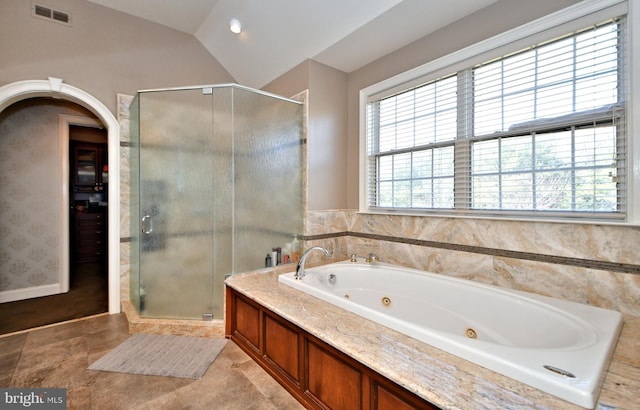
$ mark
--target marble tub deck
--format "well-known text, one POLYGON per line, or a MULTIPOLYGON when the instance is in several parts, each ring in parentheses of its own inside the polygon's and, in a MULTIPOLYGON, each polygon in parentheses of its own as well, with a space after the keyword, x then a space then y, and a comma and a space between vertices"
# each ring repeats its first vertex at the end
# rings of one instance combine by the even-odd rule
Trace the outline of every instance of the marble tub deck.
MULTIPOLYGON (((421 342, 279 283, 277 277, 282 270, 273 271, 264 270, 237 275, 227 278, 226 285, 234 289, 337 348, 358 361, 443 409, 533 408, 540 409, 579 409, 583 408, 430 346, 421 342)), ((623 328, 599 397, 600 408, 609 409, 640 409, 640 317, 626 315, 623 328)))

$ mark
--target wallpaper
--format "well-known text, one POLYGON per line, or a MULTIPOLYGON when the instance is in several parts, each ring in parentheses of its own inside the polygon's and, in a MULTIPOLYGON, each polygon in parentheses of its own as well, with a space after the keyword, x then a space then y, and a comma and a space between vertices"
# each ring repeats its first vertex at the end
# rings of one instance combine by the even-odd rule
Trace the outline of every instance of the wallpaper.
POLYGON ((41 106, 25 110, 7 110, 0 119, 0 291, 58 283, 60 246, 59 239, 60 189, 61 189, 58 141, 58 117, 51 107, 41 106))
POLYGON ((86 110, 73 104, 42 98, 19 101, 0 113, 0 292, 59 283, 59 256, 61 251, 60 236, 60 215, 67 210, 61 210, 61 193, 62 187, 59 145, 59 114, 84 115, 86 110))

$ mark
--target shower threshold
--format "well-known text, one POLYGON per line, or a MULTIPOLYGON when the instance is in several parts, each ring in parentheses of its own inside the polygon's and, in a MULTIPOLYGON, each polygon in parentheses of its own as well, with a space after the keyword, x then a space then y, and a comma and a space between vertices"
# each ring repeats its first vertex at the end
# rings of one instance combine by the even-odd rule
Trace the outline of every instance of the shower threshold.
POLYGON ((141 333, 156 334, 179 335, 201 337, 224 337, 225 334, 224 321, 219 319, 214 319, 211 313, 211 319, 204 319, 205 314, 203 314, 203 320, 189 320, 173 319, 151 318, 144 318, 139 316, 137 311, 130 301, 122 301, 122 309, 128 321, 128 330, 130 334, 141 333))

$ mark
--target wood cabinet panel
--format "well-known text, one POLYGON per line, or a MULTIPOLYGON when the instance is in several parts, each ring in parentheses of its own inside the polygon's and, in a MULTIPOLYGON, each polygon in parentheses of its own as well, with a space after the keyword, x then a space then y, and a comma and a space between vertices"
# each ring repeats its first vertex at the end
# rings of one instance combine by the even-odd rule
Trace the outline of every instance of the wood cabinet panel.
POLYGON ((362 373, 315 343, 309 342, 307 346, 308 352, 307 372, 308 382, 308 391, 312 396, 325 405, 332 409, 362 409, 362 373))
POLYGON ((269 315, 265 315, 265 322, 264 355, 275 363, 282 372, 294 382, 300 384, 300 334, 269 315))
POLYGON ((239 334, 251 344, 253 348, 258 350, 260 346, 260 310, 256 307, 253 306, 241 298, 235 298, 235 324, 236 326, 235 331, 239 334))
POLYGON ((312 335, 278 315, 230 288, 226 288, 226 332, 229 337, 306 407, 312 409, 346 409, 350 410, 365 409, 397 410, 414 409, 437 409, 437 407, 410 392, 348 356, 332 346, 312 335))
POLYGON ((414 399, 412 403, 408 401, 407 396, 401 397, 397 392, 393 392, 378 384, 375 385, 375 393, 374 408, 378 410, 405 410, 428 409, 436 409, 438 408, 428 403, 419 403, 414 399))

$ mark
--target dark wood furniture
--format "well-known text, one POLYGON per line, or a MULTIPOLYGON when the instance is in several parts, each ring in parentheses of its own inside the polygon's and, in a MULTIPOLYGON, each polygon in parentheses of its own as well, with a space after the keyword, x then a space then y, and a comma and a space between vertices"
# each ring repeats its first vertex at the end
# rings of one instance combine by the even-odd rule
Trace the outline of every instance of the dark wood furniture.
MULTIPOLYGON (((70 221, 71 235, 71 259, 74 263, 97 262, 106 262, 107 248, 107 207, 103 206, 106 202, 108 177, 107 144, 74 140, 70 142, 71 163, 70 174, 70 185, 71 215, 70 221)), ((83 127, 75 127, 72 131, 76 137, 99 139, 106 130, 83 127)))
POLYGON ((92 262, 104 262, 107 251, 107 228, 106 207, 103 212, 74 212, 74 227, 73 236, 74 246, 72 248, 74 252, 72 260, 77 263, 92 262))
POLYGON ((231 288, 226 287, 226 335, 230 338, 282 385, 299 401, 308 408, 317 409, 390 409, 394 410, 415 409, 437 409, 437 407, 382 376, 321 340, 231 288))
POLYGON ((106 144, 97 143, 77 142, 73 141, 72 145, 73 168, 72 169, 72 183, 74 192, 102 192, 106 191, 107 178, 108 174, 107 151, 106 144))

